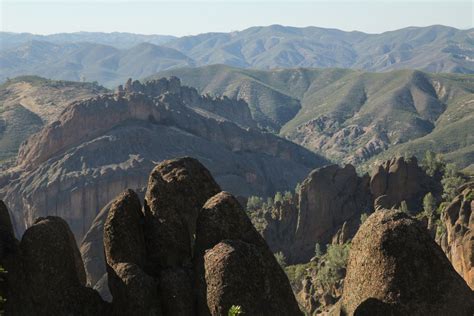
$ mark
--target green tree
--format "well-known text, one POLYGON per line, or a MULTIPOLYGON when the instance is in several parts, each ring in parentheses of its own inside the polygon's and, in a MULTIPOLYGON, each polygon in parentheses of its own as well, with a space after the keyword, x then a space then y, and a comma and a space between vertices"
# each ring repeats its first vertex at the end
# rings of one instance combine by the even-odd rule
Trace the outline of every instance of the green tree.
POLYGON ((432 217, 436 208, 436 202, 434 197, 432 193, 430 192, 424 196, 423 201, 423 208, 425 213, 428 217, 428 218, 432 217))
POLYGON ((263 201, 261 197, 255 196, 250 196, 247 201, 247 210, 254 210, 258 209, 262 207, 263 201))
POLYGON ((369 213, 362 213, 360 217, 361 226, 365 221, 366 221, 369 215, 367 214, 369 213))
POLYGON ((445 201, 450 201, 458 194, 457 190, 463 183, 463 179, 459 175, 456 165, 453 163, 446 164, 444 174, 441 183, 443 187, 443 194, 442 196, 445 201))
POLYGON ((316 243, 315 246, 315 257, 318 258, 322 258, 320 257, 324 254, 323 253, 321 249, 321 247, 319 243, 316 243))
POLYGON ((228 312, 228 316, 238 316, 243 314, 243 312, 241 306, 236 305, 232 305, 229 310, 228 312))
POLYGON ((423 201, 423 206, 424 212, 426 215, 428 219, 428 230, 431 231, 433 227, 433 219, 434 213, 436 209, 436 202, 434 197, 430 191, 429 193, 424 196, 423 201))
POLYGON ((405 200, 403 200, 400 205, 400 210, 405 213, 408 214, 409 214, 408 206, 405 200))
POLYGON ((444 163, 441 155, 428 150, 428 151, 425 152, 425 156, 423 160, 422 161, 422 165, 425 171, 428 175, 433 176, 438 172, 442 171, 444 167, 444 163))
POLYGON ((274 197, 274 201, 275 203, 278 202, 282 203, 283 201, 283 196, 281 192, 276 192, 274 197))
POLYGON ((288 201, 292 201, 293 199, 293 195, 291 191, 285 191, 284 196, 284 200, 288 201))
POLYGON ((350 243, 347 243, 342 245, 337 244, 335 245, 328 245, 326 254, 323 256, 322 261, 325 264, 320 267, 315 280, 325 289, 331 288, 336 282, 344 277, 343 270, 347 265, 348 257, 349 257, 350 243))
POLYGON ((277 261, 282 268, 285 268, 287 266, 286 259, 286 258, 282 252, 281 251, 274 254, 274 255, 277 261))

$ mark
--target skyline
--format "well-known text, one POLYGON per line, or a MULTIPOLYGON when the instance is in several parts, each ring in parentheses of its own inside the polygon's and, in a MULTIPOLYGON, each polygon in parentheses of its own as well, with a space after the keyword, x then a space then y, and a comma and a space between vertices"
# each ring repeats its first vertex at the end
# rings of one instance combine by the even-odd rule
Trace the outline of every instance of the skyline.
POLYGON ((70 0, 66 1, 21 1, 0 0, 1 31, 20 33, 24 32, 44 35, 57 33, 86 32, 123 32, 145 34, 155 34, 183 36, 212 32, 225 32, 240 31, 253 26, 264 26, 276 24, 298 27, 312 26, 339 29, 345 31, 358 31, 374 34, 412 26, 446 25, 460 29, 469 29, 473 27, 473 4, 469 1, 404 1, 392 2, 358 1, 332 2, 322 1, 278 2, 262 1, 257 2, 241 1, 177 1, 173 2, 163 1, 127 1, 115 2, 104 0, 98 2, 70 0))

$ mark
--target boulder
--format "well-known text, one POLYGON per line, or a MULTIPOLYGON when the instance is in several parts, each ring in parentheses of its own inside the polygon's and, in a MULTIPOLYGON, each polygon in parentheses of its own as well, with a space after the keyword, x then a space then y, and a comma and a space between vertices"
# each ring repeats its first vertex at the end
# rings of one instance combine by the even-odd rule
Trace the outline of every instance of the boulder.
POLYGON ((341 300, 342 311, 351 316, 356 311, 358 315, 374 315, 387 312, 393 315, 471 315, 474 311, 474 294, 464 281, 456 272, 442 251, 419 222, 402 212, 394 210, 375 211, 363 224, 353 239, 352 243, 344 286, 344 293, 341 300))
POLYGON ((145 229, 148 258, 156 267, 155 271, 165 267, 181 266, 191 262, 193 242, 196 231, 196 222, 200 209, 209 198, 221 190, 207 169, 196 159, 186 157, 179 159, 165 161, 156 166, 150 175, 145 200, 145 229))
POLYGON ((474 289, 474 181, 460 188, 459 192, 461 192, 446 208, 441 218, 443 223, 446 227, 447 247, 444 249, 455 269, 464 279, 473 291, 474 289))
POLYGON ((226 192, 221 192, 208 200, 199 214, 196 227, 195 270, 197 283, 199 315, 227 315, 229 308, 233 305, 241 306, 244 313, 251 315, 300 315, 299 308, 290 286, 288 279, 263 239, 256 230, 235 197, 226 192))
POLYGON ((21 291, 7 299, 6 312, 15 315, 24 315, 24 313, 31 313, 41 315, 49 315, 53 314, 62 315, 89 315, 96 314, 107 315, 110 311, 110 306, 102 300, 97 292, 89 288, 85 287, 86 279, 82 260, 73 235, 66 222, 58 217, 38 218, 32 227, 28 229, 23 236, 19 246, 20 250, 18 260, 21 270, 13 270, 14 274, 21 273, 21 277, 16 276, 18 284, 8 283, 12 286, 11 291, 21 291))
POLYGON ((144 271, 146 259, 146 252, 143 228, 143 214, 138 196, 131 190, 127 190, 118 196, 111 206, 104 227, 104 247, 108 277, 108 285, 113 298, 114 311, 118 314, 136 313, 142 315, 152 315, 160 311, 157 289, 157 282, 144 271))

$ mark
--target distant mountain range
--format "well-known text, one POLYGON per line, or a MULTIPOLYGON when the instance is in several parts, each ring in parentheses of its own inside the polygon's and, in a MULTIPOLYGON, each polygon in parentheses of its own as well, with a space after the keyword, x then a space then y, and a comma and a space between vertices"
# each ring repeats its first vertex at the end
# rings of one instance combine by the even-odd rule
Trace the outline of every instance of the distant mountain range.
POLYGON ((67 33, 42 36, 28 34, 0 33, 0 80, 21 75, 38 75, 54 79, 96 81, 111 88, 129 77, 147 77, 158 71, 188 66, 199 66, 215 64, 224 64, 236 67, 265 69, 303 67, 316 68, 344 68, 359 69, 374 72, 382 72, 399 69, 417 69, 430 72, 474 73, 474 29, 460 30, 445 26, 411 27, 380 34, 370 34, 313 27, 299 28, 274 25, 265 27, 253 27, 239 32, 223 33, 209 33, 178 38, 160 35, 144 35, 124 33, 67 33))
POLYGON ((231 98, 242 98, 247 102, 254 118, 262 128, 268 129, 333 160, 368 167, 372 162, 396 155, 416 155, 421 158, 427 150, 443 153, 446 159, 456 162, 460 167, 474 169, 474 136, 471 129, 474 124, 474 76, 459 74, 432 74, 414 70, 400 70, 381 73, 373 73, 344 69, 283 69, 267 71, 235 68, 221 65, 171 70, 157 74, 153 78, 176 76, 182 80, 183 84, 195 87, 203 94, 225 95, 231 98))

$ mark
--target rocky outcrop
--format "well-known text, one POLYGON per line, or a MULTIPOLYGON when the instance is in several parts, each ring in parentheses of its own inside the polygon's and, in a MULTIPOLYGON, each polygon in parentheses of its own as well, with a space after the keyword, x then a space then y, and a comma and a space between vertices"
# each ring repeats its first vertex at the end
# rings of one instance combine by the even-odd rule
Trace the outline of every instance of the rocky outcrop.
POLYGON ((348 164, 343 168, 333 165, 315 170, 302 182, 298 205, 299 210, 297 227, 295 233, 293 249, 289 258, 295 258, 299 261, 306 262, 314 255, 314 248, 316 243, 323 245, 330 243, 334 235, 345 222, 349 235, 353 236, 359 227, 361 214, 370 211, 372 207, 368 176, 358 177, 354 167, 348 164))
POLYGON ((255 215, 254 222, 274 253, 283 252, 289 264, 307 262, 313 257, 316 243, 322 246, 331 243, 334 235, 343 229, 342 235, 336 238, 343 244, 354 236, 360 224, 360 217, 362 213, 370 213, 372 209, 372 196, 370 192, 368 175, 358 176, 355 169, 352 165, 347 165, 343 168, 337 165, 332 165, 313 170, 302 183, 300 191, 295 194, 294 200, 274 203, 274 206, 255 215))
POLYGON ((370 189, 375 199, 385 195, 382 206, 386 208, 399 207, 402 201, 406 201, 409 210, 413 212, 418 212, 423 209, 422 202, 424 196, 430 192, 436 196, 440 196, 442 191, 440 184, 426 174, 424 170, 419 166, 415 157, 408 159, 403 157, 399 157, 386 161, 374 168, 370 182, 370 189))
POLYGON ((446 228, 446 246, 444 250, 456 271, 461 275, 470 287, 474 290, 474 183, 472 182, 460 188, 459 192, 461 192, 446 208, 442 216, 442 223, 446 228))
POLYGON ((2 208, 1 221, 2 233, 9 238, 2 238, 2 248, 8 250, 3 252, 0 261, 8 272, 2 285, 3 293, 6 299, 5 312, 9 315, 105 315, 110 314, 110 306, 102 300, 97 292, 85 286, 85 273, 81 257, 73 235, 65 221, 57 217, 39 218, 24 234, 19 245, 13 236, 13 231, 8 232, 2 229, 8 226, 9 219, 4 212, 6 208, 2 208))
MULTIPOLYGON (((108 286, 108 279, 106 269, 103 242, 103 228, 111 207, 114 201, 113 199, 99 212, 82 240, 80 247, 81 256, 83 260, 86 274, 87 286, 91 287, 98 291, 102 298, 107 301, 111 301, 112 299, 108 286)), ((145 189, 141 188, 135 192, 143 200, 145 193, 145 189)))
POLYGON ((287 278, 263 239, 258 233, 235 198, 228 193, 222 192, 206 168, 195 159, 185 158, 161 162, 150 175, 143 213, 137 195, 130 190, 123 193, 112 203, 104 227, 104 243, 110 290, 113 296, 114 312, 119 315, 134 313, 142 315, 226 315, 231 305, 240 305, 245 313, 263 315, 298 315, 299 310, 287 278))
POLYGON ((195 255, 195 269, 198 273, 198 288, 201 293, 198 300, 199 312, 204 314, 219 315, 225 315, 232 305, 240 305, 244 313, 254 315, 296 315, 300 314, 297 304, 286 276, 263 239, 254 228, 237 200, 229 193, 221 192, 207 201, 200 213, 197 221, 195 255), (241 275, 247 275, 253 282, 247 282, 241 275))
POLYGON ((361 227, 352 241, 343 294, 340 307, 343 312, 349 315, 380 315, 384 314, 399 315, 446 315, 450 314, 463 315, 471 315, 474 311, 474 294, 453 268, 440 248, 433 240, 425 229, 414 219, 399 211, 392 210, 377 211, 369 217, 361 227))
MULTIPOLYGON (((283 191, 292 187, 307 174, 310 169, 326 161, 301 147, 274 135, 255 129, 241 126, 216 114, 210 115, 196 109, 185 96, 185 88, 165 79, 135 91, 133 87, 115 94, 108 94, 74 103, 65 110, 56 122, 50 124, 22 145, 18 158, 18 165, 4 173, 0 196, 10 205, 14 228, 18 236, 40 216, 54 215, 64 217, 77 239, 81 240, 99 211, 111 200, 126 188, 136 189, 146 187, 148 175, 158 161, 186 155, 198 157, 214 174, 217 182, 225 189, 240 196, 273 194, 277 190, 283 191), (157 87, 161 84, 165 85, 163 89, 157 87)), ((231 107, 231 101, 195 96, 192 102, 199 103, 211 102, 217 108, 231 107)))

